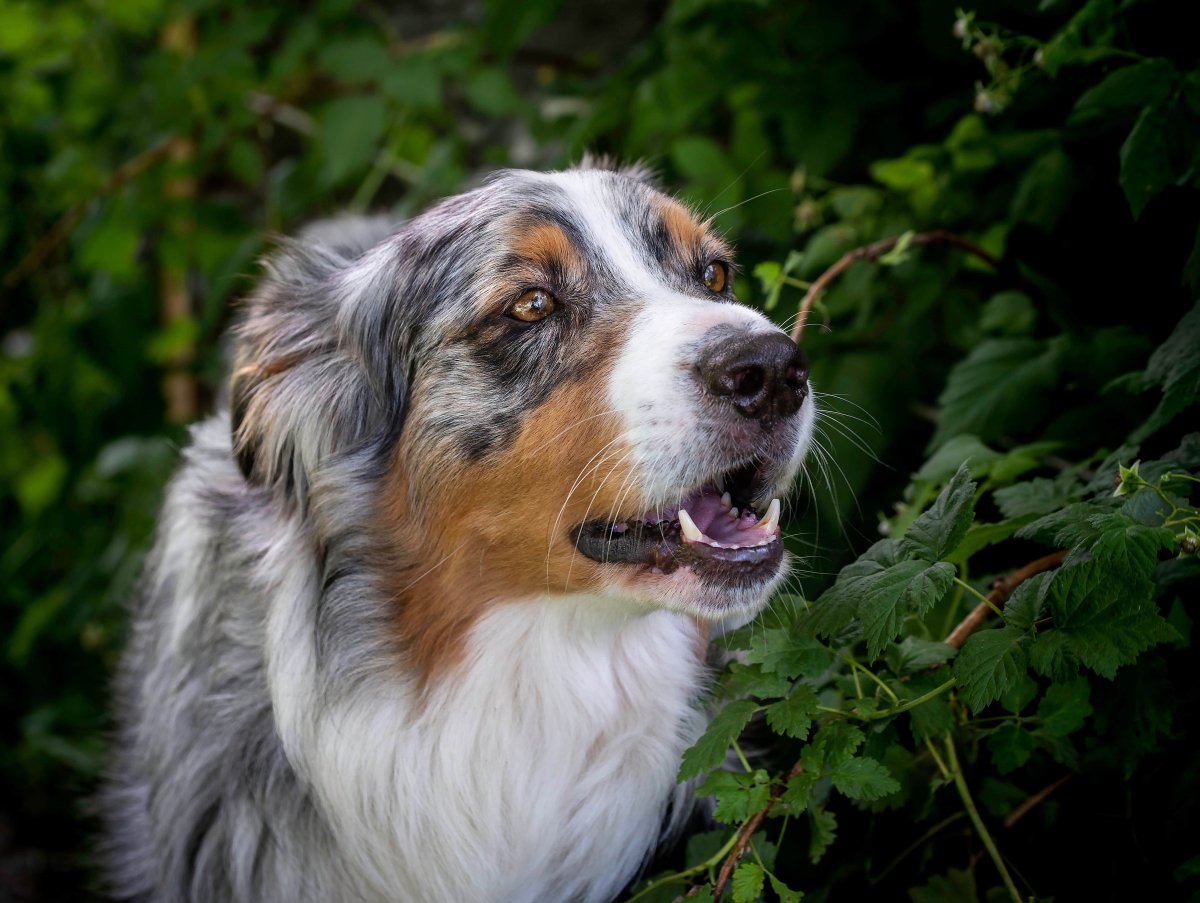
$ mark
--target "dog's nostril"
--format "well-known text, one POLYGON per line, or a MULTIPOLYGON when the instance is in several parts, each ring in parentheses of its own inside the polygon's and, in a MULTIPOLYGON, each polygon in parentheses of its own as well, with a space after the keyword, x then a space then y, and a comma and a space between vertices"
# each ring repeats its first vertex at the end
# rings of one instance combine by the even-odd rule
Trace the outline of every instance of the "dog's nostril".
POLYGON ((763 388, 765 381, 765 375, 761 367, 749 367, 734 372, 733 378, 733 394, 747 398, 754 396, 763 388))

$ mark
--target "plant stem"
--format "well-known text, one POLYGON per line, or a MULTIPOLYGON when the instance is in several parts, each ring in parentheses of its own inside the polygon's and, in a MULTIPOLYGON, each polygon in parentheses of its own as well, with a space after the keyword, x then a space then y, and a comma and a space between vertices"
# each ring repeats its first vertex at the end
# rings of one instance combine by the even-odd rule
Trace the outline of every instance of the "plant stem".
POLYGON ((847 655, 843 658, 854 669, 861 671, 881 688, 891 699, 894 704, 899 704, 899 698, 889 686, 879 677, 872 671, 861 664, 852 655, 847 655))
POLYGON ((720 850, 703 862, 682 871, 670 874, 658 879, 628 899, 625 903, 633 903, 663 885, 683 880, 693 875, 711 868, 721 862, 728 854, 738 839, 738 834, 734 831, 720 850))
POLYGON ((986 605, 993 613, 1002 618, 1003 614, 999 607, 988 598, 960 578, 956 576, 954 582, 977 598, 981 603, 986 605))
POLYGON ((972 822, 1001 877, 1014 903, 1022 903, 1022 898, 1005 865, 996 844, 987 829, 976 807, 964 777, 951 733, 945 735, 945 746, 954 782, 968 815, 972 822))
POLYGON ((753 773, 754 769, 750 765, 746 757, 741 750, 735 738, 731 743, 732 748, 735 752, 740 762, 747 773, 753 773))

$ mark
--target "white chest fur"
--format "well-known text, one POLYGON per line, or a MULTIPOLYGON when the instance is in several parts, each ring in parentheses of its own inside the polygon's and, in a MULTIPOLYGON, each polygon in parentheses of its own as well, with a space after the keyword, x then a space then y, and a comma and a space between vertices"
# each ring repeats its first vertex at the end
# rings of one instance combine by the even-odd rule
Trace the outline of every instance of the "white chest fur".
POLYGON ((298 694, 306 681, 283 683, 281 670, 273 666, 272 689, 284 744, 316 794, 339 842, 344 875, 367 900, 596 901, 612 899, 652 850, 669 812, 680 815, 685 791, 674 783, 680 756, 703 728, 703 716, 694 704, 704 678, 694 621, 667 611, 614 610, 612 603, 577 596, 497 607, 472 628, 465 660, 453 676, 442 678, 421 706, 401 681, 360 690, 315 718, 298 694))

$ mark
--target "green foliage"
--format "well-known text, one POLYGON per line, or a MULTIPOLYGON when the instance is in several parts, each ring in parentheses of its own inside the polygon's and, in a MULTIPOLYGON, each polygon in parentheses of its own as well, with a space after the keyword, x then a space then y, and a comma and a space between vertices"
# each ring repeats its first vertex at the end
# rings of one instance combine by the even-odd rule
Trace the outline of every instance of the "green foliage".
POLYGON ((659 875, 645 897, 707 899, 733 830, 770 805, 725 899, 862 899, 965 900, 1020 895, 1184 898, 1200 891, 1200 874, 1186 840, 1198 831, 1193 623, 1200 524, 1197 508, 1200 291, 1200 75, 1186 29, 1166 0, 999 4, 978 13, 935 0, 906 5, 672 0, 658 17, 613 11, 604 29, 583 24, 568 3, 491 0, 460 22, 335 0, 305 6, 157 0, 98 5, 69 0, 56 4, 0 3, 0 280, 0 558, 4 739, 0 747, 0 833, 31 863, 42 898, 76 898, 89 881, 78 802, 103 767, 104 685, 122 638, 122 619, 184 426, 221 394, 219 338, 269 236, 340 208, 410 214, 500 165, 559 166, 586 148, 649 161, 740 245, 739 296, 787 324, 810 283, 847 251, 887 237, 905 237, 876 263, 856 262, 817 300, 805 336, 823 420, 802 496, 813 503, 788 527, 804 578, 760 620, 724 638, 735 654, 713 688, 717 717, 679 769, 713 797, 721 831, 690 847, 684 873, 659 875), (1061 548, 1060 566, 1026 581, 957 650, 944 641, 995 579, 1061 548), (913 242, 929 229, 948 229, 1003 260, 999 269, 954 248, 913 242), (1005 832, 996 823, 1049 786, 1059 787, 1005 832))

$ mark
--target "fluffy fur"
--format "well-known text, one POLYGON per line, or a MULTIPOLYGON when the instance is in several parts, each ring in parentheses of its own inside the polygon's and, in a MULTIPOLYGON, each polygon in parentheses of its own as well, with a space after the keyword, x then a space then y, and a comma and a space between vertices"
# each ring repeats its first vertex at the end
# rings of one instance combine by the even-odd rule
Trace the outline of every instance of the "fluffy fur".
POLYGON ((695 362, 718 337, 778 332, 760 315, 703 285, 704 266, 731 253, 710 229, 635 173, 585 169, 553 174, 509 172, 404 224, 347 219, 317 225, 275 256, 238 332, 229 409, 198 426, 166 499, 117 685, 120 732, 103 808, 108 818, 106 857, 116 897, 159 901, 603 901, 618 893, 689 809, 687 790, 674 782, 680 756, 703 728, 704 650, 710 625, 744 620, 762 608, 786 564, 756 579, 713 581, 696 569, 612 563, 578 553, 574 528, 599 518, 615 522, 678 502, 715 474, 756 461, 760 507, 791 483, 812 431, 812 401, 776 424, 737 416, 696 381, 695 362), (521 323, 504 314, 530 286, 554 292, 559 308, 540 323, 521 323))

